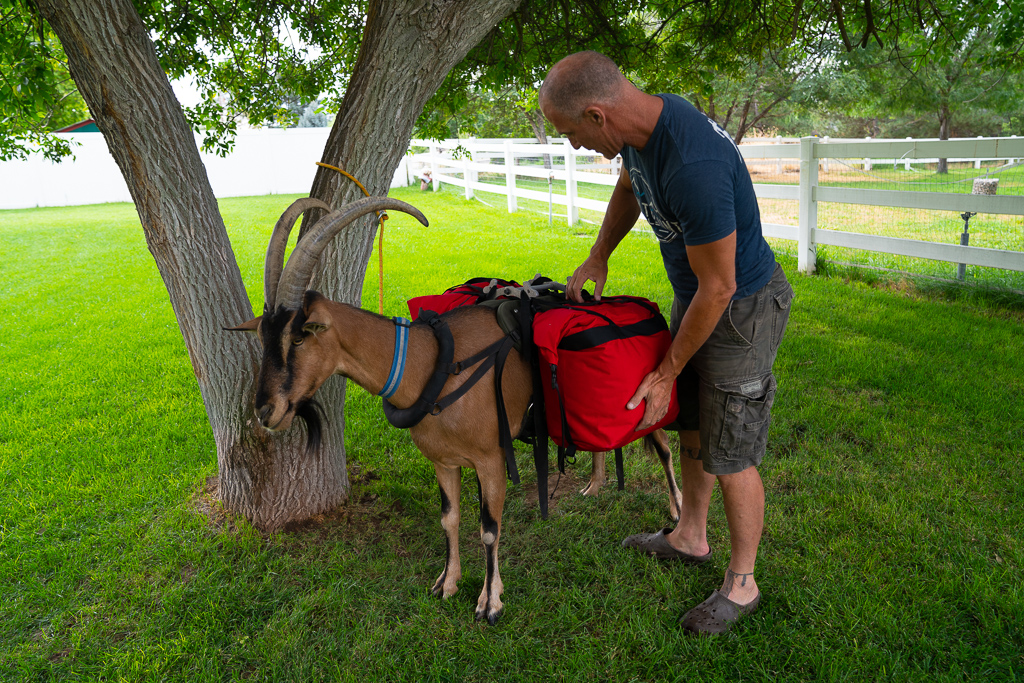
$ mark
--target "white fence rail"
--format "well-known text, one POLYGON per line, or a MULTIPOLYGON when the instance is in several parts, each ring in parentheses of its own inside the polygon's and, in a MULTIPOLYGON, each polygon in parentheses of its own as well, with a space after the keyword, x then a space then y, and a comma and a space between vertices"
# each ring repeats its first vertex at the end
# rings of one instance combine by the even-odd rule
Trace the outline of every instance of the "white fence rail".
MULTIPOLYGON (((799 166, 799 185, 755 183, 757 197, 799 201, 798 224, 763 223, 764 235, 798 242, 798 270, 814 271, 817 245, 830 245, 956 263, 1024 271, 1024 252, 1003 250, 832 230, 818 227, 817 204, 826 202, 992 214, 1024 215, 1024 196, 993 196, 943 192, 903 191, 818 186, 819 171, 842 159, 847 166, 853 161, 870 171, 873 165, 903 165, 934 163, 942 157, 953 163, 972 162, 979 169, 983 161, 1013 163, 1024 159, 1024 137, 947 140, 828 140, 806 137, 793 142, 775 140, 773 144, 745 144, 741 148, 748 166, 774 164, 780 174, 785 166, 799 166)), ((517 211, 519 199, 530 199, 565 207, 565 216, 570 225, 579 221, 579 208, 605 211, 608 202, 579 196, 577 188, 579 182, 614 186, 621 161, 580 164, 578 157, 594 158, 596 152, 572 149, 567 140, 549 140, 548 144, 515 140, 479 140, 413 141, 411 147, 426 147, 430 151, 409 155, 408 171, 413 178, 423 167, 431 167, 435 190, 442 182, 463 187, 468 199, 478 192, 505 195, 509 212, 517 211), (563 181, 565 193, 531 190, 516 186, 515 177, 563 181), (543 157, 564 159, 561 163, 518 165, 515 160, 527 157, 535 160, 543 157), (479 173, 505 175, 504 184, 479 182, 479 173)))

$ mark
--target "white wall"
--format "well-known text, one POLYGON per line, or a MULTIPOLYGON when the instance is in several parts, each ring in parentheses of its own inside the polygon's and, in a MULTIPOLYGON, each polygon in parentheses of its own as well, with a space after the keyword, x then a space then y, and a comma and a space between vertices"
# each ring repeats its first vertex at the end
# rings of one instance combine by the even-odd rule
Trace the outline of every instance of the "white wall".
MULTIPOLYGON (((239 131, 232 154, 224 158, 200 152, 215 196, 222 197, 274 194, 303 194, 309 191, 329 133, 329 128, 296 128, 292 129, 263 129, 239 131)), ((76 159, 54 164, 37 155, 25 160, 0 162, 0 209, 27 208, 41 206, 60 206, 131 201, 129 191, 100 133, 73 133, 60 135, 81 144, 72 148, 76 159)), ((403 186, 408 183, 404 157, 390 186, 403 186)))

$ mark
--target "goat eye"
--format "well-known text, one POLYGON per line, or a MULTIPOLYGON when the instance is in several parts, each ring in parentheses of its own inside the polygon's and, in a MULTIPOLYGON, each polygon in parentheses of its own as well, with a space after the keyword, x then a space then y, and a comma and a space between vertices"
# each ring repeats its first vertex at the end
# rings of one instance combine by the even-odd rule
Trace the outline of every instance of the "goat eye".
POLYGON ((304 341, 304 338, 300 337, 298 337, 292 341, 292 344, 296 346, 302 345, 304 341))

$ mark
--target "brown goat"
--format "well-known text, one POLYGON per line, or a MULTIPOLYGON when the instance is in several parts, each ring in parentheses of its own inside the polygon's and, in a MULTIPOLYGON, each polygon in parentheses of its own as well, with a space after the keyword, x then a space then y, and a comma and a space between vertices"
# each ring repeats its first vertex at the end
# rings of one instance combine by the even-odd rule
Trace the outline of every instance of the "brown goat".
MULTIPOLYGON (((311 197, 295 201, 284 213, 275 228, 267 253, 264 314, 233 329, 257 333, 263 350, 255 399, 255 413, 262 426, 271 431, 287 431, 296 415, 306 420, 310 447, 319 440, 319 410, 312 397, 330 375, 342 374, 373 394, 382 391, 389 378, 397 332, 394 321, 305 290, 322 249, 341 229, 363 214, 388 209, 407 211, 426 226, 426 218, 411 205, 390 198, 372 197, 354 202, 324 216, 299 242, 284 269, 284 249, 293 223, 307 208, 331 209, 311 197)), ((506 487, 505 454, 499 443, 498 407, 492 368, 459 399, 438 414, 429 414, 409 430, 415 445, 434 465, 440 488, 443 527, 446 537, 448 558, 431 592, 446 599, 456 592, 461 573, 459 541, 461 466, 476 469, 480 495, 481 536, 486 558, 486 578, 476 606, 476 617, 494 624, 501 615, 503 586, 498 567, 498 549, 506 487)), ((396 391, 386 400, 401 410, 414 405, 434 372, 440 344, 429 326, 416 324, 409 329, 406 370, 396 391)), ((456 359, 465 359, 483 350, 504 336, 492 309, 471 306, 454 310, 442 316, 451 331, 456 359)), ((520 433, 532 391, 531 370, 514 348, 505 363, 501 387, 511 435, 520 433)), ((680 503, 665 434, 661 431, 652 441, 668 476, 673 517, 678 517, 680 503)), ((595 495, 604 479, 604 459, 595 454, 594 472, 586 493, 595 495)), ((470 379, 471 371, 449 376, 439 397, 443 399, 470 379)))

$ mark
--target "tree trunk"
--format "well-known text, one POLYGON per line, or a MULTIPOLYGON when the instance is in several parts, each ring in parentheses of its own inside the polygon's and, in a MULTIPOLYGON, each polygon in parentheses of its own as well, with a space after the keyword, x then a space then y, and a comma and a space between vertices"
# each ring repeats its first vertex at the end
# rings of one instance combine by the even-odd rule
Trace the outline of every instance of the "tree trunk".
MULTIPOLYGON (((950 110, 947 102, 943 101, 940 106, 939 115, 939 140, 948 140, 950 136, 950 110)), ((948 174, 948 160, 945 158, 940 158, 938 161, 937 174, 948 174)))
MULTIPOLYGON (((340 167, 358 178, 372 195, 388 195, 393 172, 407 150, 415 120, 452 67, 499 21, 515 9, 522 0, 463 0, 444 2, 425 0, 375 0, 370 3, 364 36, 353 74, 323 153, 322 161, 340 167)), ((333 300, 360 305, 363 279, 377 229, 376 217, 368 216, 341 233, 325 251, 320 261, 322 267, 314 274, 313 286, 333 300)), ((364 196, 354 183, 334 171, 320 167, 314 180, 310 194, 336 207, 364 196)), ((340 414, 344 388, 333 386, 328 414, 340 414)), ((303 232, 318 217, 311 215, 304 217, 303 232)))
MULTIPOLYGON (((545 126, 545 119, 541 110, 538 108, 526 112, 529 121, 536 140, 541 144, 545 145, 548 144, 547 133, 545 126)), ((547 170, 552 169, 552 159, 551 154, 546 153, 543 155, 544 167, 547 170)))
POLYGON ((252 309, 195 141, 158 59, 147 31, 129 0, 36 0, 38 8, 61 40, 75 81, 96 120, 132 194, 148 244, 166 286, 200 389, 217 447, 221 497, 228 510, 245 516, 257 527, 268 531, 323 511, 343 501, 348 489, 340 420, 332 421, 320 451, 305 456, 303 435, 296 430, 287 435, 271 436, 256 424, 252 412, 255 372, 259 363, 258 343, 249 335, 221 330, 252 318, 252 309))

